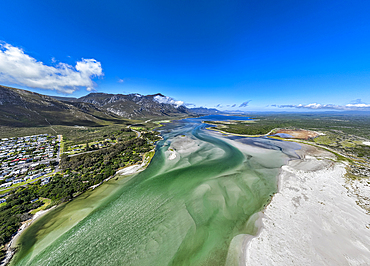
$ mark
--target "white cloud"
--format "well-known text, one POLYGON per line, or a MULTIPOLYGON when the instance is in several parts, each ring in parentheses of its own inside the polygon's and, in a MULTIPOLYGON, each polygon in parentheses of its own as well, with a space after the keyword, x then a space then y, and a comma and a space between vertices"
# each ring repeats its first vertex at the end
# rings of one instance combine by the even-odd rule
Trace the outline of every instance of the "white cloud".
POLYGON ((369 108, 370 106, 370 104, 360 103, 362 104, 347 104, 346 107, 353 108, 369 108))
POLYGON ((162 96, 158 95, 154 97, 154 100, 160 103, 170 104, 175 106, 177 108, 185 103, 182 101, 177 101, 172 98, 171 98, 167 96, 162 96))
POLYGON ((48 66, 32 57, 24 53, 22 49, 18 48, 6 43, 0 44, 0 82, 7 82, 28 87, 55 90, 64 93, 72 93, 80 87, 85 87, 89 91, 94 90, 94 83, 91 78, 103 76, 101 63, 93 59, 82 59, 81 61, 77 62, 75 67, 64 63, 60 63, 55 66, 48 66))
POLYGON ((369 110, 370 106, 370 104, 363 103, 359 98, 352 103, 344 105, 324 104, 314 103, 303 105, 305 104, 291 105, 293 104, 285 105, 270 105, 272 106, 282 108, 293 108, 314 109, 322 109, 343 110, 369 110))
POLYGON ((304 106, 305 108, 318 109, 323 108, 323 105, 316 103, 312 103, 304 106))

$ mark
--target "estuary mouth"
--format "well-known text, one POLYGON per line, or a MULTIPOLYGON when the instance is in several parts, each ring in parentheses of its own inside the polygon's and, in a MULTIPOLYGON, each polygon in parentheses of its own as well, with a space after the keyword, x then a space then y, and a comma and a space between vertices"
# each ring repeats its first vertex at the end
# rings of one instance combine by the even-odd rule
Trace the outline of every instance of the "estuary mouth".
MULTIPOLYGON (((281 142, 260 138, 248 143, 205 130, 200 121, 189 121, 185 120, 166 125, 162 130, 163 140, 158 143, 156 153, 149 167, 126 182, 119 183, 104 200, 97 200, 88 213, 72 226, 67 221, 59 223, 58 228, 67 227, 52 238, 47 229, 53 219, 61 216, 74 218, 71 207, 79 202, 72 202, 63 210, 51 212, 46 220, 40 222, 34 234, 26 234, 24 238, 37 236, 36 242, 22 258, 16 258, 17 265, 61 265, 65 264, 94 265, 101 264, 116 265, 239 265, 242 244, 245 236, 255 234, 258 229, 254 223, 257 213, 263 209, 277 190, 277 176, 281 167, 288 158, 286 150, 294 154, 294 145, 278 148, 281 142)), ((86 202, 80 201, 79 204, 89 204, 86 198, 86 202)))

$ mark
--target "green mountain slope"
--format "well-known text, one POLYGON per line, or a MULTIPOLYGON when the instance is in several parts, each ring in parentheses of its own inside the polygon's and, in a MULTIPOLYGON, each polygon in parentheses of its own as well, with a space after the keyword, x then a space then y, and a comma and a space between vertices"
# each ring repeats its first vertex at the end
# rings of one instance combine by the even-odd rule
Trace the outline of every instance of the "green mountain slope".
POLYGON ((102 124, 106 120, 113 120, 118 117, 112 113, 100 109, 88 104, 78 104, 62 102, 48 96, 24 90, 1 86, 0 87, 0 124, 3 126, 11 126, 15 127, 32 126, 65 125, 74 125, 93 126, 102 124))

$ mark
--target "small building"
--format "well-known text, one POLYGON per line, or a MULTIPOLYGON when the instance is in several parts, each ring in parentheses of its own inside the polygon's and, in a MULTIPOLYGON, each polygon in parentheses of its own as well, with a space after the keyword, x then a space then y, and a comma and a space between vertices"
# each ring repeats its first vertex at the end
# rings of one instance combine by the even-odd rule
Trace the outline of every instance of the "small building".
POLYGON ((6 188, 11 186, 12 184, 12 182, 7 182, 9 183, 5 183, 1 185, 0 184, 0 188, 5 187, 6 188))

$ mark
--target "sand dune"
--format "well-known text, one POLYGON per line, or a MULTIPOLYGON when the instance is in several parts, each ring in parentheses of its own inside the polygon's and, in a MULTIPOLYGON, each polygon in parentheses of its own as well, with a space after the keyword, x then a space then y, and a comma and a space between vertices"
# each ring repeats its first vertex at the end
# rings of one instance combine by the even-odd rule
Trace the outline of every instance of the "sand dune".
POLYGON ((272 201, 263 213, 263 226, 258 236, 254 238, 248 243, 246 255, 246 265, 370 265, 370 216, 360 207, 356 203, 356 198, 347 190, 344 175, 346 171, 344 163, 332 162, 331 154, 303 145, 303 159, 290 161, 288 165, 283 166, 279 182, 279 192, 275 194, 272 201))

